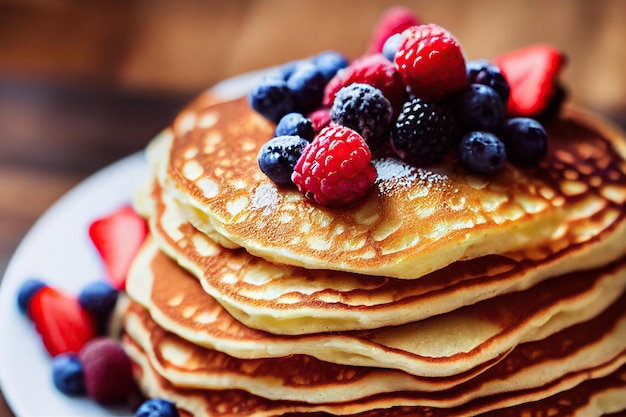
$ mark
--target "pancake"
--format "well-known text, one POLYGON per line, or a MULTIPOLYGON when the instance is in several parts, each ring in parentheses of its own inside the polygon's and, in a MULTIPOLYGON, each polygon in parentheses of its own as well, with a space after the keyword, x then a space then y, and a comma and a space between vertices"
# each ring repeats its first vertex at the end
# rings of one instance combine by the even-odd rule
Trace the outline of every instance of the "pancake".
POLYGON ((146 353, 151 366, 164 378, 179 387, 210 389, 241 389, 268 399, 320 403, 352 401, 378 394, 402 391, 415 391, 414 397, 424 396, 429 405, 448 408, 461 405, 478 398, 519 390, 534 389, 553 382, 562 375, 569 375, 611 363, 615 369, 626 362, 626 310, 622 307, 626 302, 625 294, 607 310, 590 321, 573 326, 542 340, 517 346, 506 358, 468 382, 466 378, 417 378, 402 372, 384 369, 337 365, 301 355, 293 355, 280 358, 247 360, 234 358, 220 352, 200 347, 158 327, 145 309, 136 304, 131 305, 125 317, 127 333, 146 353))
POLYGON ((135 374, 143 390, 150 396, 164 398, 174 402, 181 408, 194 415, 219 416, 248 416, 307 415, 311 413, 331 413, 335 415, 353 415, 361 417, 374 417, 391 416, 404 417, 420 415, 432 417, 451 417, 472 416, 484 414, 508 416, 544 415, 550 409, 550 416, 597 416, 626 410, 626 398, 623 394, 626 387, 626 367, 618 368, 612 363, 582 372, 565 375, 554 383, 532 390, 523 390, 483 398, 458 407, 446 408, 419 405, 395 406, 391 405, 398 402, 415 403, 420 401, 411 393, 395 393, 370 397, 359 401, 331 404, 312 404, 269 400, 241 390, 207 390, 177 387, 159 374, 152 368, 146 355, 133 340, 125 336, 123 343, 135 363, 135 374), (584 380, 567 389, 560 389, 578 378, 584 380), (530 398, 543 397, 535 402, 530 398))
POLYGON ((545 279, 570 272, 602 266, 626 254, 626 205, 616 206, 589 200, 584 214, 573 217, 551 241, 527 250, 457 262, 417 280, 399 280, 327 270, 315 270, 271 263, 251 255, 243 249, 226 249, 189 223, 178 201, 162 191, 155 180, 137 195, 137 208, 148 220, 152 234, 161 249, 201 280, 204 289, 215 298, 236 318, 247 326, 280 334, 299 334, 329 331, 362 330, 409 323, 447 312, 502 294, 526 289, 545 279))
POLYGON ((504 295, 428 319, 403 325, 364 331, 323 333, 306 335, 277 335, 249 328, 237 321, 212 297, 204 292, 199 282, 158 249, 150 237, 131 267, 126 287, 129 297, 148 309, 155 322, 165 329, 195 344, 208 347, 242 359, 278 357, 295 354, 308 355, 327 362, 350 365, 398 369, 413 375, 427 377, 441 377, 458 375, 495 362, 523 342, 542 339, 567 327, 593 318, 614 302, 626 288, 626 259, 591 271, 575 272, 545 281, 527 290, 504 295))
POLYGON ((274 127, 249 107, 245 97, 200 108, 193 107, 181 113, 172 127, 162 134, 149 148, 150 159, 163 189, 181 203, 194 226, 225 247, 241 246, 253 255, 278 263, 314 269, 341 270, 360 274, 409 279, 416 279, 457 261, 537 246, 560 233, 569 220, 591 214, 600 207, 619 212, 626 200, 625 145, 622 135, 580 110, 570 109, 549 128, 550 146, 547 155, 537 167, 522 169, 509 164, 496 175, 488 177, 471 175, 450 162, 427 169, 413 167, 393 159, 375 159, 378 172, 375 190, 362 201, 345 209, 328 209, 310 203, 294 189, 277 187, 258 169, 257 154, 261 145, 272 137, 274 127))

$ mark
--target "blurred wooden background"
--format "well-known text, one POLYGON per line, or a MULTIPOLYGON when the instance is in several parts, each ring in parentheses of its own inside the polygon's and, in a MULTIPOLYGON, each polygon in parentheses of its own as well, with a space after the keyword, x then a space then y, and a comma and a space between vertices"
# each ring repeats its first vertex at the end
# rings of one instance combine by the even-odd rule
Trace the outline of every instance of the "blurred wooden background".
MULTIPOLYGON (((424 22, 436 22, 450 30, 460 41, 468 58, 489 58, 508 50, 536 42, 552 43, 569 55, 569 64, 562 76, 573 100, 606 115, 624 126, 626 118, 626 0, 417 0, 411 1, 327 0, 0 0, 0 275, 18 243, 37 217, 62 194, 88 175, 119 158, 141 149, 155 133, 165 126, 181 106, 205 88, 229 76, 335 48, 351 59, 363 53, 376 20, 387 7, 396 4, 412 7, 424 22)), ((6 405, 0 400, 0 416, 11 415, 6 405)))

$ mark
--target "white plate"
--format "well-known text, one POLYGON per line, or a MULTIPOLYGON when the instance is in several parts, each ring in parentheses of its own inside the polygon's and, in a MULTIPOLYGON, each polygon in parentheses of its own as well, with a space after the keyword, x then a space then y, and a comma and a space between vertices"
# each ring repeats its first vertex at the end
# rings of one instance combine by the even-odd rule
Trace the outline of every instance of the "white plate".
MULTIPOLYGON (((148 166, 142 152, 128 157, 98 172, 81 183, 56 202, 35 224, 22 241, 8 265, 0 289, 0 387, 11 409, 17 416, 78 416, 82 417, 99 416, 132 416, 129 408, 104 408, 86 398, 70 398, 57 391, 52 382, 51 373, 51 359, 42 344, 32 324, 17 308, 17 291, 23 281, 30 278, 38 278, 60 289, 77 294, 84 284, 104 278, 104 270, 99 257, 88 236, 88 227, 93 220, 131 202, 136 189, 149 177, 148 166)), ((213 93, 227 99, 245 94, 271 68, 241 75, 218 84, 211 89, 213 93)))

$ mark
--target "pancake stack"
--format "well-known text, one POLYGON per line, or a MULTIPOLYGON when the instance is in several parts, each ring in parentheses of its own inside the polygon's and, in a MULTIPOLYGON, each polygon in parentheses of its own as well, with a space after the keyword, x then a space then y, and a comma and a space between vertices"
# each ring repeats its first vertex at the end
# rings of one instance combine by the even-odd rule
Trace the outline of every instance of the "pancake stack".
POLYGON ((250 108, 245 97, 226 100, 209 91, 181 112, 172 125, 153 140, 147 151, 153 176, 137 196, 136 209, 149 221, 150 234, 134 262, 127 280, 128 306, 124 313, 123 345, 134 361, 136 376, 146 395, 174 401, 183 414, 204 416, 346 415, 371 416, 597 416, 624 412, 626 402, 626 139, 608 124, 579 109, 567 108, 548 128, 550 143, 548 153, 538 166, 523 169, 507 164, 499 174, 488 177, 470 174, 445 162, 433 167, 419 168, 385 156, 373 160, 379 174, 373 191, 363 200, 344 208, 324 208, 307 201, 297 190, 275 185, 258 168, 257 155, 261 146, 273 135, 274 126, 250 108))

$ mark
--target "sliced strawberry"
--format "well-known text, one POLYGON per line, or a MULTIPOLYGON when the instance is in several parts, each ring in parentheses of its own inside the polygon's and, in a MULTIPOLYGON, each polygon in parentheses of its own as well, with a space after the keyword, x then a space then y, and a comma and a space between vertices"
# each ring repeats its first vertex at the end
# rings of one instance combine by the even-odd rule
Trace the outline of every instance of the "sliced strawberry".
POLYGON ((496 57, 493 61, 500 68, 502 73, 510 85, 511 91, 506 111, 508 116, 534 116, 544 111, 557 91, 557 85, 558 77, 566 61, 565 55, 553 46, 541 44, 536 44, 509 52, 496 57))
POLYGON ((420 21, 410 8, 401 6, 394 6, 389 8, 386 12, 381 15, 374 29, 367 51, 368 54, 381 53, 386 40, 393 35, 402 32, 409 27, 419 25, 420 21))
POLYGON ((63 353, 78 353, 88 341, 95 337, 97 330, 96 325, 88 311, 81 307, 77 298, 66 294, 52 287, 48 286, 43 288, 34 295, 29 306, 28 314, 41 338, 46 349, 53 357, 63 353))
POLYGON ((146 237, 148 231, 146 222, 129 206, 125 206, 110 214, 94 221, 89 228, 89 235, 104 263, 108 279, 117 290, 124 290, 128 271, 134 257, 146 237))

